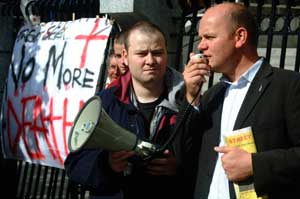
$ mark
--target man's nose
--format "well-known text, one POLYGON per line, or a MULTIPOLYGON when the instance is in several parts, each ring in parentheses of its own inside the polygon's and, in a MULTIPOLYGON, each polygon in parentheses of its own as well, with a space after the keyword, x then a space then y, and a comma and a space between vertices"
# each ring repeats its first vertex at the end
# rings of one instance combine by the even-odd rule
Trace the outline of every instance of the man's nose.
POLYGON ((150 65, 154 63, 154 58, 151 52, 149 52, 146 57, 146 64, 150 65))
POLYGON ((197 47, 199 51, 202 51, 206 49, 207 47, 207 45, 204 39, 201 39, 197 47))

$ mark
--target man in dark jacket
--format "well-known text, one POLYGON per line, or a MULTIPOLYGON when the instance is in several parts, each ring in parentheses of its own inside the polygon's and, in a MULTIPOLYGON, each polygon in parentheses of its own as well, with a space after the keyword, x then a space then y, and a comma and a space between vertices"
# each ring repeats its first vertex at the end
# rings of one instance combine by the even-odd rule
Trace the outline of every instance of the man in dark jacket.
MULTIPOLYGON (((103 107, 110 117, 119 125, 135 134, 142 139, 146 139, 160 146, 164 144, 172 132, 176 119, 176 115, 178 111, 177 104, 178 93, 183 84, 182 75, 174 70, 167 67, 167 53, 165 37, 158 27, 148 22, 139 22, 132 27, 127 33, 123 53, 126 63, 129 67, 129 71, 114 82, 111 87, 100 92, 103 107)), ((103 150, 100 148, 96 150, 81 150, 77 152, 69 154, 65 162, 66 171, 71 180, 89 188, 93 197, 100 196, 109 196, 120 191, 124 198, 173 198, 178 197, 181 193, 181 180, 178 170, 179 166, 174 152, 176 151, 174 142, 171 142, 166 150, 161 154, 149 162, 144 162, 131 151, 119 151, 115 152, 103 150)))
POLYGON ((270 199, 281 198, 299 198, 300 176, 300 74, 298 73, 272 67, 262 58, 257 55, 257 43, 256 22, 247 8, 240 4, 234 3, 222 3, 208 9, 200 20, 199 31, 200 42, 197 48, 204 53, 204 59, 191 59, 187 65, 183 74, 186 85, 186 100, 191 103, 195 99, 193 105, 197 106, 184 124, 184 134, 192 134, 192 146, 190 152, 187 145, 183 146, 186 153, 185 159, 186 167, 198 170, 190 175, 196 177, 194 199, 206 199, 253 198, 265 196, 270 199), (241 137, 241 130, 252 128, 253 138, 256 148, 256 153, 250 152, 239 147, 227 146, 226 138, 240 135, 238 142, 249 137, 241 137), (199 98, 197 94, 206 75, 209 75, 210 70, 224 74, 220 81, 199 98), (241 187, 232 186, 232 182, 241 187))

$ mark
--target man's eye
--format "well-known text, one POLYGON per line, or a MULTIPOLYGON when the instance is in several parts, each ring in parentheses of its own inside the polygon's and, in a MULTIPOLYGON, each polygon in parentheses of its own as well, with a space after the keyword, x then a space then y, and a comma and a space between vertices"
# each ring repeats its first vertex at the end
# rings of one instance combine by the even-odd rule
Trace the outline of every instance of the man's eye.
POLYGON ((137 53, 137 55, 142 56, 146 56, 148 54, 146 53, 137 53))
POLYGON ((215 37, 213 36, 207 36, 206 39, 209 40, 213 39, 215 37))
POLYGON ((163 54, 163 52, 159 51, 158 52, 154 52, 152 53, 154 57, 155 56, 159 56, 163 54))

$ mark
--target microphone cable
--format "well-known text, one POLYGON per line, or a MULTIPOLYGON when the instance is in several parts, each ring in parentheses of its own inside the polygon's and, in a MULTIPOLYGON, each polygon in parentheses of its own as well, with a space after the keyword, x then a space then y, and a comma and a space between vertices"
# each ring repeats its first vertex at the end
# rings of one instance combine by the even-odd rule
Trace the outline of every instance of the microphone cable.
POLYGON ((155 152, 151 155, 150 155, 142 160, 146 161, 150 161, 154 159, 156 157, 160 155, 166 150, 168 146, 173 140, 178 133, 180 128, 182 124, 185 120, 187 116, 190 112, 193 107, 193 105, 192 105, 197 98, 201 91, 203 84, 203 82, 200 83, 197 93, 196 94, 196 95, 191 102, 192 103, 188 103, 188 105, 182 110, 184 110, 181 118, 179 118, 180 120, 176 122, 177 124, 173 132, 165 143, 155 152))

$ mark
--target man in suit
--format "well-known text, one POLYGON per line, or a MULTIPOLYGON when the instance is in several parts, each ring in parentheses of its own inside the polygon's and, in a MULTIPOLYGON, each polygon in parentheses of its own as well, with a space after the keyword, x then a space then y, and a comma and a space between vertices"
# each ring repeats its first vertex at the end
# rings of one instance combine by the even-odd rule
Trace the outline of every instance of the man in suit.
POLYGON ((300 198, 300 192, 300 75, 294 72, 272 67, 262 58, 257 55, 257 30, 255 20, 247 8, 240 4, 234 3, 222 3, 208 9, 200 21, 199 32, 200 41, 198 48, 203 54, 205 58, 197 59, 190 59, 183 72, 186 88, 186 99, 181 108, 180 115, 192 104, 192 109, 182 126, 180 135, 185 139, 182 143, 182 160, 185 164, 186 176, 195 177, 194 192, 194 199, 221 199, 236 198, 232 183, 241 184, 245 182, 252 182, 257 196, 266 196, 270 199, 277 198, 300 198), (247 127, 251 127, 257 149, 257 153, 249 153, 236 147, 225 146, 224 136, 231 135, 233 130, 241 129, 247 127), (222 73, 220 81, 201 96, 199 92, 206 76, 210 75, 210 71, 222 73))

